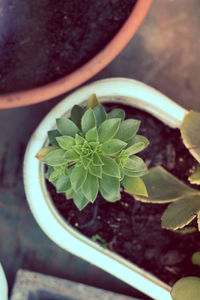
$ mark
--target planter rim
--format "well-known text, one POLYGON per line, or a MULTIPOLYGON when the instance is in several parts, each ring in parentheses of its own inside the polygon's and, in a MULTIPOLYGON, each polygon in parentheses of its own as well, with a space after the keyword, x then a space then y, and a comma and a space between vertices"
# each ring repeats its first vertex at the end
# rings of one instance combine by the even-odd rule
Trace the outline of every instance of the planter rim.
POLYGON ((131 13, 116 35, 113 38, 99 53, 86 63, 82 66, 71 73, 57 80, 45 85, 31 89, 17 92, 13 92, 0 95, 0 109, 10 108, 30 105, 36 103, 45 101, 67 92, 78 86, 86 81, 100 71, 113 60, 128 43, 138 29, 145 17, 151 5, 153 0, 137 0, 137 1, 131 13))
POLYGON ((138 81, 124 78, 110 78, 112 79, 101 80, 93 83, 78 90, 67 97, 53 108, 47 115, 39 125, 30 139, 25 155, 23 172, 24 174, 24 183, 26 196, 31 210, 34 216, 41 227, 54 242, 64 249, 78 256, 108 272, 153 298, 159 300, 171 300, 170 291, 170 287, 152 275, 116 254, 107 249, 104 249, 81 234, 72 227, 68 225, 56 210, 49 197, 45 184, 43 173, 44 167, 37 159, 33 159, 38 151, 47 143, 47 131, 53 129, 55 125, 55 118, 61 117, 74 105, 86 101, 91 94, 95 92, 100 101, 122 102, 137 107, 150 113, 171 127, 179 127, 184 116, 188 112, 186 110, 156 90, 138 81))
POLYGON ((2 266, 0 262, 0 291, 1 299, 4 300, 8 300, 8 287, 6 277, 2 266))

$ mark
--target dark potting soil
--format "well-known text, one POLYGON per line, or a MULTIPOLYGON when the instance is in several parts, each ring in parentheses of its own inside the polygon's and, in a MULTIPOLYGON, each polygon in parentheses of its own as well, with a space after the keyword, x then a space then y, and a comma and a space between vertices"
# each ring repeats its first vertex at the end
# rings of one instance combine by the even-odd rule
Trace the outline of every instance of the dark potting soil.
MULTIPOLYGON (((90 238, 96 234, 100 235, 108 244, 108 248, 136 264, 142 268, 152 273, 165 282, 171 285, 180 278, 186 276, 200 276, 200 269, 191 263, 191 257, 193 253, 200 250, 200 234, 198 231, 188 234, 182 234, 167 230, 161 229, 161 216, 167 205, 147 204, 134 200, 134 198, 123 192, 121 194, 121 200, 115 203, 111 203, 107 202, 99 195, 94 204, 90 204, 80 213, 74 205, 72 200, 66 200, 62 194, 56 195, 55 188, 49 183, 47 183, 49 191, 58 210, 65 219, 69 223, 82 233, 90 238)), ((151 142, 149 147, 140 154, 143 158, 149 167, 157 165, 161 165, 184 182, 188 184, 187 178, 190 174, 192 168, 196 166, 196 162, 185 148, 180 138, 180 134, 178 129, 171 129, 150 115, 137 109, 123 105, 121 106, 126 112, 126 118, 133 118, 141 120, 141 124, 139 133, 147 137, 151 142)), ((120 106, 113 104, 106 104, 107 111, 120 106)), ((191 226, 196 226, 195 221, 191 226)))
POLYGON ((82 65, 97 54, 112 38, 117 32, 131 12, 137 0, 67 0, 7 0, 0 4, 0 93, 5 93, 15 91, 28 89, 43 85, 58 79, 68 74, 82 65))

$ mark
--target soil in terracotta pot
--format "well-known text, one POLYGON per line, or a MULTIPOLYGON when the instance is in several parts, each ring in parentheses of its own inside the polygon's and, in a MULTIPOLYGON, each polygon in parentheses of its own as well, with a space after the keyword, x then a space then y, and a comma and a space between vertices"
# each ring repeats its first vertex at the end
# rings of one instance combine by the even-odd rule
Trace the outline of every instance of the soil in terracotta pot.
POLYGON ((47 0, 7 0, 0 4, 0 93, 5 93, 20 90, 25 90, 46 84, 62 77, 70 73, 85 63, 99 52, 112 38, 117 32, 131 12, 137 0, 67 0, 59 0, 55 1, 47 0))
MULTIPOLYGON (((145 204, 135 200, 130 196, 122 191, 121 196, 121 200, 113 204, 105 201, 100 195, 94 204, 90 204, 81 212, 78 211, 71 200, 67 200, 61 194, 57 195, 54 188, 51 184, 47 183, 55 205, 64 218, 69 223, 82 233, 90 238, 96 234, 100 235, 107 243, 108 248, 155 275, 162 280, 170 285, 183 276, 200 276, 200 268, 191 264, 191 257, 193 253, 200 250, 200 234, 198 231, 188 234, 183 234, 177 233, 167 230, 161 229, 161 216, 167 205, 145 204)), ((147 137, 151 142, 150 146, 141 153, 141 155, 149 167, 157 165, 161 165, 183 181, 188 184, 187 178, 196 162, 182 144, 180 137, 179 130, 169 128, 149 114, 133 108, 123 105, 122 108, 125 109, 127 118, 133 118, 141 120, 141 125, 139 133, 147 137)), ((118 106, 114 104, 106 104, 107 110, 118 106)), ((196 226, 195 221, 191 226, 196 226)))

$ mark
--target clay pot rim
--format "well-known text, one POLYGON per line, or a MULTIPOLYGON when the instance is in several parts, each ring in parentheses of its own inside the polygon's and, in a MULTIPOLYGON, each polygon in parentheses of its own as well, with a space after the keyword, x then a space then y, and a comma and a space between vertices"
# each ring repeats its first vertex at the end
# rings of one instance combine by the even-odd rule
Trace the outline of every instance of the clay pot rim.
POLYGON ((137 1, 130 15, 124 24, 119 31, 109 43, 95 56, 89 61, 81 67, 77 69, 71 73, 57 80, 42 86, 27 90, 16 92, 8 93, 0 95, 0 109, 11 108, 30 105, 45 101, 67 92, 80 85, 89 79, 100 71, 110 63, 120 52, 128 43, 136 32, 144 19, 151 5, 153 0, 137 0, 137 1))

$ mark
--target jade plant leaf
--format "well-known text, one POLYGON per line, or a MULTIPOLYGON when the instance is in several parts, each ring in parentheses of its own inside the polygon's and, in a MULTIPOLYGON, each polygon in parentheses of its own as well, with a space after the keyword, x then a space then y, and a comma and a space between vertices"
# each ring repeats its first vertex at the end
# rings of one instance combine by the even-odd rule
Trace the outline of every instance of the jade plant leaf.
POLYGON ((108 112, 108 119, 115 118, 119 118, 123 121, 125 117, 125 113, 124 110, 116 108, 117 109, 113 109, 109 114, 108 112))
POLYGON ((76 133, 80 132, 79 131, 79 128, 70 120, 66 118, 59 118, 61 119, 56 119, 56 122, 58 130, 61 134, 62 135, 75 137, 76 133))
POLYGON ((196 184, 200 185, 200 168, 199 166, 196 170, 188 179, 189 180, 191 184, 196 184))
POLYGON ((103 178, 99 180, 100 190, 100 192, 103 198, 110 202, 115 202, 119 200, 120 200, 120 183, 119 179, 103 174, 102 177, 103 178))
POLYGON ((76 125, 80 130, 81 128, 81 119, 85 111, 86 110, 82 107, 78 105, 76 105, 72 108, 71 113, 71 119, 76 125))
POLYGON ((200 210, 200 191, 199 194, 195 195, 188 195, 182 198, 175 202, 170 204, 164 212, 161 219, 162 221, 162 226, 163 228, 176 230, 177 229, 182 228, 187 225, 195 218, 197 214, 200 210))
POLYGON ((115 137, 116 138, 122 140, 126 142, 127 141, 135 136, 138 130, 140 125, 140 121, 132 119, 128 119, 126 120, 121 122, 119 129, 115 137))
POLYGON ((188 149, 200 164, 200 136, 199 132, 200 126, 200 114, 199 112, 191 111, 185 115, 181 126, 181 134, 183 142, 188 149))
POLYGON ((189 187, 179 180, 174 176, 161 167, 155 167, 151 169, 150 169, 148 173, 142 177, 143 180, 147 188, 148 194, 148 198, 144 197, 144 198, 137 199, 144 202, 161 203, 166 203, 176 201, 191 195, 195 195, 198 193, 196 190, 189 187))
POLYGON ((200 294, 200 278, 191 276, 190 277, 186 277, 179 280, 174 284, 171 291, 171 295, 173 300, 199 300, 200 294))
POLYGON ((118 130, 120 125, 120 121, 122 121, 118 118, 114 118, 116 119, 109 119, 104 121, 100 126, 98 130, 99 138, 100 142, 105 142, 109 140, 115 136, 118 130))
POLYGON ((137 195, 148 196, 148 195, 145 184, 144 184, 143 180, 139 177, 128 177, 126 175, 122 181, 122 185, 124 186, 126 192, 132 195, 137 195))

